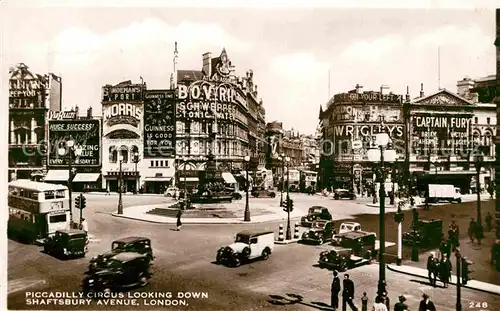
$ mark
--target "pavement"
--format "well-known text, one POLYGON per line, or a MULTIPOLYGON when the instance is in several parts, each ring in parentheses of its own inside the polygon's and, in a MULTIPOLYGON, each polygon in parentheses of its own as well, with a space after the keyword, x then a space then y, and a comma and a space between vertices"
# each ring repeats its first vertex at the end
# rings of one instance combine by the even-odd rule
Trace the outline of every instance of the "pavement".
MULTIPOLYGON (((407 265, 399 265, 390 264, 386 267, 392 271, 423 278, 428 279, 428 273, 426 269, 416 267, 407 265)), ((500 295, 500 286, 484 282, 473 280, 469 280, 466 285, 462 285, 462 287, 481 291, 493 294, 500 295)), ((457 280, 456 276, 452 275, 451 277, 450 284, 456 284, 457 280)))

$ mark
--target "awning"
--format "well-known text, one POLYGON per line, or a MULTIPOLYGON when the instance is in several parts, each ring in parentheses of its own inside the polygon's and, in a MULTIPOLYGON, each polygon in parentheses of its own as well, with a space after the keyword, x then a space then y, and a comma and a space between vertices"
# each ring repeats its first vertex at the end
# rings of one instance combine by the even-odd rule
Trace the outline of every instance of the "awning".
POLYGON ((197 177, 179 177, 179 182, 185 182, 183 181, 190 182, 198 182, 199 180, 199 178, 197 177))
POLYGON ((237 182, 232 174, 228 172, 222 172, 222 177, 226 183, 230 184, 234 184, 237 183, 237 182))
POLYGON ((167 182, 171 181, 172 177, 146 177, 145 180, 146 182, 150 181, 154 182, 155 181, 163 182, 167 182))
POLYGON ((100 177, 100 173, 76 173, 78 174, 74 177, 73 182, 96 182, 99 177, 100 177))
POLYGON ((44 179, 46 181, 68 181, 69 177, 69 170, 49 170, 47 174, 44 179))

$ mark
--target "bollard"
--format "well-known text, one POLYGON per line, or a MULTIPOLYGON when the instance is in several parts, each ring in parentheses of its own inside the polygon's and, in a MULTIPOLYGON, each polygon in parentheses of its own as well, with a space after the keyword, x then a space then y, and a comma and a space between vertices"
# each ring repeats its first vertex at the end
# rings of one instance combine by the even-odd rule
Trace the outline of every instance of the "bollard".
POLYGON ((299 239, 299 224, 300 223, 296 222, 294 228, 294 239, 299 239))
POLYGON ((278 240, 280 241, 284 241, 284 231, 283 227, 284 228, 283 224, 280 224, 279 227, 279 235, 278 240))

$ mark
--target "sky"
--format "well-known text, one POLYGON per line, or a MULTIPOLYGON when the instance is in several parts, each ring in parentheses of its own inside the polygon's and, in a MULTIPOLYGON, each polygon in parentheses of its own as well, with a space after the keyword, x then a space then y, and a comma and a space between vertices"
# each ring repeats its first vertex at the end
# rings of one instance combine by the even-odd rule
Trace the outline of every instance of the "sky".
POLYGON ((301 133, 313 134, 318 124, 318 114, 321 104, 325 109, 329 96, 354 89, 356 83, 364 86, 363 91, 378 90, 382 84, 389 86, 391 91, 397 94, 404 94, 408 85, 412 97, 417 97, 423 82, 425 95, 438 91, 438 71, 440 71, 440 87, 456 92, 456 82, 466 76, 477 78, 495 73, 495 9, 358 9, 321 7, 311 8, 198 8, 194 7, 104 8, 41 7, 2 10, 0 21, 0 42, 2 71, 6 76, 9 66, 22 62, 38 73, 52 72, 63 77, 63 107, 69 109, 77 105, 82 112, 92 105, 94 114, 100 114, 101 87, 106 84, 115 84, 128 79, 139 84, 141 75, 150 90, 168 88, 173 66, 174 42, 178 42, 178 69, 201 70, 203 53, 210 52, 216 57, 225 48, 238 76, 250 69, 254 71, 254 81, 258 86, 258 97, 263 99, 267 122, 281 121, 286 129, 295 128, 301 133), (440 53, 440 70, 438 70, 438 46, 440 53))

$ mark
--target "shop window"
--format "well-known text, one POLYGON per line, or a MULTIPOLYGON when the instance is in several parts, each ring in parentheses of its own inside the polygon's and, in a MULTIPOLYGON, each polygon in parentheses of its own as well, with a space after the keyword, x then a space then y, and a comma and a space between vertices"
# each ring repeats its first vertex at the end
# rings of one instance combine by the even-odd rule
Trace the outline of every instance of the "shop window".
POLYGON ((478 117, 474 117, 474 123, 477 124, 478 124, 478 117))
POLYGON ((112 163, 116 163, 117 161, 117 151, 115 147, 113 146, 112 145, 109 149, 109 162, 112 163))
POLYGON ((49 219, 49 223, 65 222, 66 220, 66 214, 60 214, 62 215, 58 215, 50 216, 49 219))
POLYGON ((489 125, 491 121, 490 117, 486 117, 488 118, 486 120, 488 125, 489 125))

